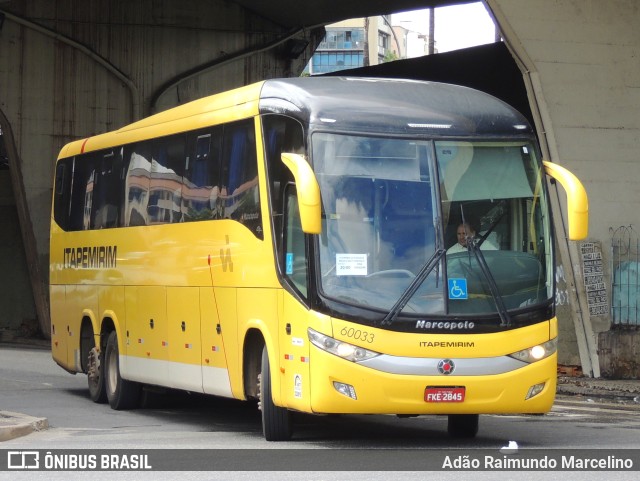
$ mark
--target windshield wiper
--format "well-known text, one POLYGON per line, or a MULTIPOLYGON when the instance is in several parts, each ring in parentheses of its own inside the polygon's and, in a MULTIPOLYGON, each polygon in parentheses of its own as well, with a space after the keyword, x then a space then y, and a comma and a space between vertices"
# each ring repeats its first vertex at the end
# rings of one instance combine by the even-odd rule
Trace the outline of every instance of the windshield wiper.
MULTIPOLYGON (((477 243, 480 247, 482 244, 493 231, 498 224, 507 212, 506 205, 506 201, 502 199, 499 204, 490 211, 488 215, 491 223, 485 233, 478 235, 477 243)), ((463 218, 464 216, 464 212, 462 212, 463 218)))
POLYGON ((500 327, 511 327, 511 320, 497 285, 478 243, 472 238, 467 239, 467 249, 473 253, 486 280, 493 298, 496 304, 501 321, 500 327))
POLYGON ((447 251, 443 249, 437 249, 427 262, 425 263, 416 276, 407 288, 392 307, 389 312, 381 322, 382 326, 391 324, 406 305, 431 272, 439 263, 441 259, 447 251))

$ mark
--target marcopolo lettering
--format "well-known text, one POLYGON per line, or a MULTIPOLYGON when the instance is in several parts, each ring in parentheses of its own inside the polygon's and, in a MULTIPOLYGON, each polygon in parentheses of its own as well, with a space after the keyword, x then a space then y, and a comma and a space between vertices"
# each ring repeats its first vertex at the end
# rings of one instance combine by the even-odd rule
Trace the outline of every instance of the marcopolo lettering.
POLYGON ((117 246, 98 246, 68 247, 64 248, 63 260, 64 268, 87 269, 98 269, 115 268, 117 265, 117 246))
POLYGON ((462 322, 452 321, 435 321, 417 320, 415 327, 417 329, 423 329, 458 330, 472 330, 475 326, 475 322, 466 321, 462 322))

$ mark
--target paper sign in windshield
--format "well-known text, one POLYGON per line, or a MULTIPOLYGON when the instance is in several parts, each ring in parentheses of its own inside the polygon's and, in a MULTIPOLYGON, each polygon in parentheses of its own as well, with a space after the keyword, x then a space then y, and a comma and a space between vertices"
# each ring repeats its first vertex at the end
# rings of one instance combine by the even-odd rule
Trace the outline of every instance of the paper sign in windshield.
POLYGON ((345 276, 349 275, 354 276, 363 276, 367 275, 367 254, 350 254, 336 253, 336 275, 341 276, 345 276))

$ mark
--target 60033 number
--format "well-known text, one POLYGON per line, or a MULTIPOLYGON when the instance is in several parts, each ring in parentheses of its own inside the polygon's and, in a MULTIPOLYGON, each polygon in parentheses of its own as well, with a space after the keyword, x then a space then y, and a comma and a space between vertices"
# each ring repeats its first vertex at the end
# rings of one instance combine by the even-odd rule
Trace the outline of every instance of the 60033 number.
POLYGON ((368 343, 373 343, 376 334, 360 329, 343 327, 340 332, 343 336, 367 342, 368 343))

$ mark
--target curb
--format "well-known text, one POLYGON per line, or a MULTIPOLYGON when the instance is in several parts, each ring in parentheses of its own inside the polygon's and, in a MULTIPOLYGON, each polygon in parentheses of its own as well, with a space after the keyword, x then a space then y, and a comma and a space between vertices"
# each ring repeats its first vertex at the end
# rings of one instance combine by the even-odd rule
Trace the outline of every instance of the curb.
POLYGON ((562 377, 558 376, 557 394, 585 396, 627 402, 640 403, 640 382, 637 380, 607 380, 579 377, 562 377))
POLYGON ((557 394, 576 396, 584 396, 603 399, 617 400, 621 401, 638 402, 637 400, 640 396, 639 394, 621 390, 615 390, 595 389, 573 385, 566 385, 560 386, 557 387, 557 394))
POLYGON ((13 412, 1 411, 0 414, 0 442, 6 441, 29 434, 33 432, 40 431, 48 429, 49 425, 47 418, 39 418, 13 412))

